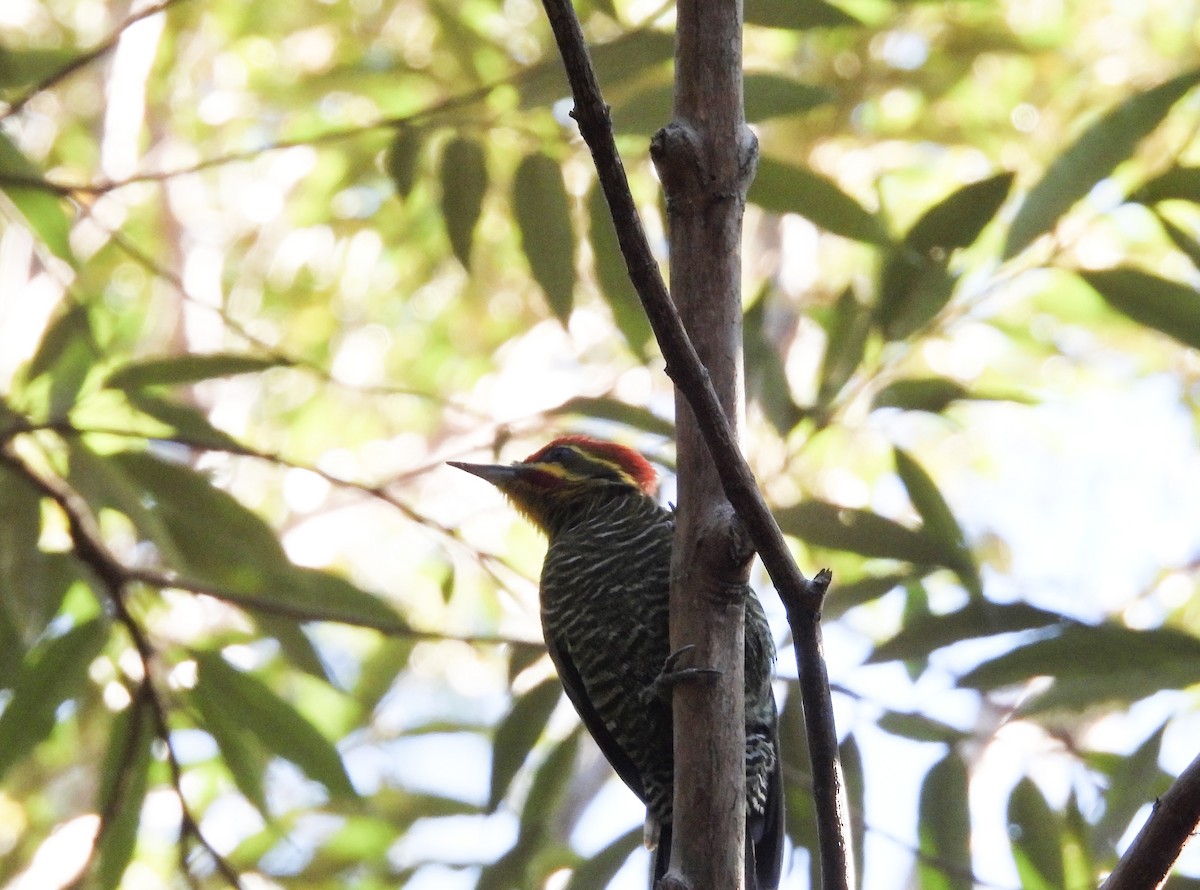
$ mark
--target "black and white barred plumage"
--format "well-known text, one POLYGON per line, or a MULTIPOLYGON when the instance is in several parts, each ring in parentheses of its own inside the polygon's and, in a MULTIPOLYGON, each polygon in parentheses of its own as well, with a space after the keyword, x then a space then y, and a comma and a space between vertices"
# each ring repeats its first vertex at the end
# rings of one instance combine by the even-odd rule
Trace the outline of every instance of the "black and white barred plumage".
MULTIPOLYGON (((512 468, 458 465, 498 485, 516 506, 547 533, 549 544, 540 583, 542 623, 546 642, 567 694, 594 739, 623 781, 646 804, 648 816, 660 829, 654 879, 664 874, 669 857, 673 786, 672 704, 658 681, 669 656, 668 607, 673 515, 653 500, 653 472, 639 455, 618 445, 573 437, 554 442, 512 468)), ((748 889, 774 890, 781 870, 783 819, 776 705, 770 685, 775 649, 762 607, 754 593, 746 589, 745 678, 748 889)))

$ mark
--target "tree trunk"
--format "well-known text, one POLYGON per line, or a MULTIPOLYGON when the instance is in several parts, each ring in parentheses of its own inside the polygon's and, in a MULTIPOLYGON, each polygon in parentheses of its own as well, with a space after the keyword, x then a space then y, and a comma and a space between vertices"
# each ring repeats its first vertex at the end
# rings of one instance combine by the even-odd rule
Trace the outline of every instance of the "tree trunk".
MULTIPOLYGON (((745 798, 743 692, 743 593, 751 552, 733 522, 734 517, 690 406, 677 390, 676 417, 679 474, 678 513, 671 590, 671 650, 692 646, 680 667, 717 668, 720 676, 676 683, 674 698, 675 740, 675 785, 671 880, 707 890, 744 888, 745 798)), ((664 185, 668 212, 671 293, 697 353, 707 369, 729 423, 736 431, 742 417, 740 260, 742 217, 758 148, 744 121, 741 46, 742 12, 740 0, 683 0, 678 4, 674 120, 656 135, 651 151, 664 185)))

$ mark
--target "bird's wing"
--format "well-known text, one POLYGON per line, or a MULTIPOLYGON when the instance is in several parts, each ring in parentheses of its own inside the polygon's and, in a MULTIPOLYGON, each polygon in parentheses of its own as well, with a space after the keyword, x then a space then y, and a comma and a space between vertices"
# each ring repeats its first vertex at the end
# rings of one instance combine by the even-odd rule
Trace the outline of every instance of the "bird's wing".
POLYGON ((645 793, 640 772, 626 751, 621 747, 591 703, 582 678, 566 647, 547 641, 549 654, 556 667, 565 692, 591 735, 610 764, 622 780, 639 799, 645 802, 645 793))

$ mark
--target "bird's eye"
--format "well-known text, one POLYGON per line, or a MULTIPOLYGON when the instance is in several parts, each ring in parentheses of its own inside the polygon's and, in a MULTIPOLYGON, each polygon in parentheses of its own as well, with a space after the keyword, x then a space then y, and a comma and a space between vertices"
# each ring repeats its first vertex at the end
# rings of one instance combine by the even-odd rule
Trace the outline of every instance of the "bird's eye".
POLYGON ((560 445, 549 449, 542 457, 542 462, 553 463, 563 463, 568 460, 573 456, 572 450, 565 446, 560 445))

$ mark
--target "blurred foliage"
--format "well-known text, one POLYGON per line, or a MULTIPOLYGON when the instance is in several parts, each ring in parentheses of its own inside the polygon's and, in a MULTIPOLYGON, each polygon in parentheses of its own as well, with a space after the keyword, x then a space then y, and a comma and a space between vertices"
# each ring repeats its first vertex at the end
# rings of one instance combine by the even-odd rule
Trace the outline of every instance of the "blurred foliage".
MULTIPOLYGON (((539 642, 535 585, 541 543, 485 489, 441 462, 482 452, 517 458, 557 432, 582 429, 632 443, 670 469, 671 391, 624 272, 541 11, 531 0, 162 3, 158 8, 83 0, 5 0, 0 12, 0 882, 7 887, 637 887, 644 877, 636 803, 619 790, 563 701, 539 642)), ((747 108, 763 149, 745 237, 747 451, 804 565, 835 568, 826 628, 865 887, 1094 886, 1150 803, 1195 752, 1200 654, 1197 419, 1200 412, 1200 15, 1195 2, 767 0, 746 3, 747 108)), ((651 237, 663 226, 646 140, 670 110, 671 7, 636 0, 578 2, 651 237)), ((814 832, 793 666, 781 637, 782 732, 794 887, 811 877, 814 832)))

